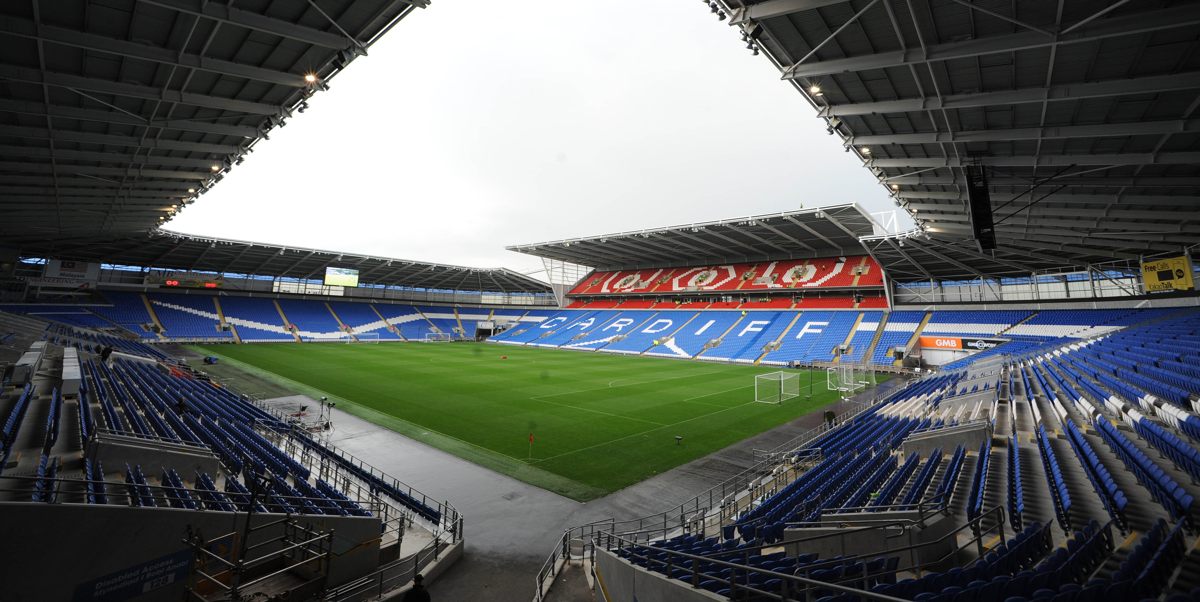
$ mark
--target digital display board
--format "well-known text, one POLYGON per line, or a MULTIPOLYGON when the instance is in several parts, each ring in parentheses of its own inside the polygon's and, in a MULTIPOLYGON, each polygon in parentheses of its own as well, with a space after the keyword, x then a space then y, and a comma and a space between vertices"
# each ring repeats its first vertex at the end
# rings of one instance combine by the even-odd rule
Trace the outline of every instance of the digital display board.
POLYGON ((357 287, 359 273, 356 269, 332 267, 327 267, 325 273, 324 284, 327 286, 357 287))

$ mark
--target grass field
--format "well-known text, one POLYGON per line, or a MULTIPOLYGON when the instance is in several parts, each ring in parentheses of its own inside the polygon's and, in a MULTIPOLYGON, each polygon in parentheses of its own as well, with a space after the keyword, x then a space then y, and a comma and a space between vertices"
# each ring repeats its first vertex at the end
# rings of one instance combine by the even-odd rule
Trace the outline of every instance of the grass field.
POLYGON ((809 377, 801 373, 801 396, 781 405, 754 403, 754 375, 777 370, 773 368, 470 343, 438 344, 396 344, 364 345, 324 344, 271 344, 203 346, 197 350, 281 381, 309 394, 323 394, 341 402, 337 407, 497 471, 579 500, 592 499, 710 453, 836 401, 837 393, 826 390, 824 372, 813 374, 813 399, 805 400, 809 377), (683 436, 683 445, 675 445, 675 435, 683 436))

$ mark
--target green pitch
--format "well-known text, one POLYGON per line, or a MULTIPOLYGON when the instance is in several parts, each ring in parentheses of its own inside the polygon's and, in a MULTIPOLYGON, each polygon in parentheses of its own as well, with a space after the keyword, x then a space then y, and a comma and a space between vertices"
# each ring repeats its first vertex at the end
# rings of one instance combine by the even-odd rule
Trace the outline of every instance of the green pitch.
POLYGON ((319 344, 270 344, 203 346, 199 350, 276 378, 305 393, 326 395, 340 402, 338 407, 409 436, 516 478, 579 500, 593 499, 710 453, 834 402, 839 394, 826 390, 824 371, 813 373, 813 397, 806 401, 809 377, 801 374, 800 396, 778 405, 754 403, 754 375, 779 370, 774 368, 473 343, 387 343, 371 345, 319 344))

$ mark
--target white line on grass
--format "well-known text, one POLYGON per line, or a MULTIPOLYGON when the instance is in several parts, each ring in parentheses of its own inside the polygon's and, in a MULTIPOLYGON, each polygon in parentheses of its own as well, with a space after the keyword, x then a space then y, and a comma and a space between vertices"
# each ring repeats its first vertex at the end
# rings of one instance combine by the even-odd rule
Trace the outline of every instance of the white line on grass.
POLYGON ((610 381, 607 386, 611 388, 615 386, 620 387, 629 386, 629 384, 646 384, 663 381, 677 379, 719 374, 728 370, 716 370, 718 371, 702 372, 691 374, 685 374, 681 375, 640 381, 633 383, 618 385, 613 384, 624 380, 637 379, 638 377, 621 378, 610 381))
POLYGON ((728 407, 723 409, 693 417, 679 422, 665 425, 656 428, 650 429, 589 446, 573 450, 552 456, 533 460, 532 464, 538 464, 547 461, 556 459, 561 457, 596 448, 670 427, 672 427, 734 409, 757 403, 752 401, 746 403, 728 407))
MULTIPOLYGON (((683 402, 688 402, 707 397, 753 387, 753 385, 744 385, 728 389, 704 394, 691 397, 681 400, 683 402)), ((694 402, 712 407, 728 407, 726 406, 717 404, 701 402, 694 402)))
POLYGON ((531 397, 530 400, 555 406, 596 413, 608 416, 636 421, 642 422, 659 426, 667 426, 663 423, 661 423, 622 415, 589 408, 553 402, 541 399, 531 397))
MULTIPOLYGON (((627 379, 617 379, 609 382, 607 386, 590 388, 581 390, 576 390, 557 393, 533 396, 530 399, 538 400, 550 397, 555 397, 604 390, 610 388, 624 387, 629 385, 618 385, 615 387, 612 383, 627 379)), ((629 383, 632 385, 647 384, 677 379, 718 374, 725 371, 715 371, 713 372, 704 372, 700 373, 666 377, 639 382, 629 383)))

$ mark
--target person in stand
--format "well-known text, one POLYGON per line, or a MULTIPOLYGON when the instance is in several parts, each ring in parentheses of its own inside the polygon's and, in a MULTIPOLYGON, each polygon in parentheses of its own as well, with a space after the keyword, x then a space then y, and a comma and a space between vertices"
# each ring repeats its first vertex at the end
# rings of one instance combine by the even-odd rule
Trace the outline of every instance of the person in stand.
POLYGON ((431 602, 431 597, 423 585, 423 576, 419 573, 414 576, 412 589, 404 595, 403 602, 431 602))
POLYGON ((187 412, 187 406, 186 399, 182 396, 180 396, 177 405, 177 411, 180 416, 184 416, 187 412))
POLYGON ((105 346, 100 350, 100 355, 102 362, 111 365, 111 357, 114 349, 110 346, 105 346))

